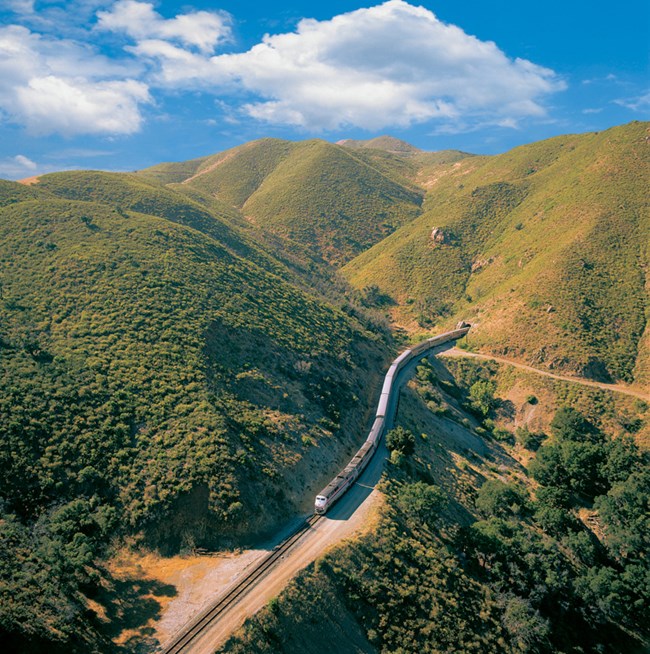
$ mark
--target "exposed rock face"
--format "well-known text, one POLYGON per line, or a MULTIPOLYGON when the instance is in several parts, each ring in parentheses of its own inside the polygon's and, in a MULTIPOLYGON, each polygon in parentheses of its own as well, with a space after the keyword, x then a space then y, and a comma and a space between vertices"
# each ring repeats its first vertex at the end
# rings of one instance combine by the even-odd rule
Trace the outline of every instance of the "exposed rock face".
POLYGON ((430 237, 431 241, 435 244, 444 244, 448 242, 448 239, 444 232, 439 227, 433 227, 430 237))
POLYGON ((494 259, 492 257, 488 259, 478 259, 473 262, 471 268, 472 273, 476 272, 480 270, 486 266, 492 263, 494 259))

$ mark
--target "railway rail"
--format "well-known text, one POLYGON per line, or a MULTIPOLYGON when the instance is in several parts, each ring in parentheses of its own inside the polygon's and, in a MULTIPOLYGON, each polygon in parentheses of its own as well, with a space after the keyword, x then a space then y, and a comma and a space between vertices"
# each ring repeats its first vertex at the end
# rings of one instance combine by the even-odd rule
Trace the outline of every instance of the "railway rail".
POLYGON ((284 556, 323 516, 313 515, 308 518, 289 536, 258 562, 215 603, 198 615, 193 622, 180 633, 162 650, 162 654, 179 654, 199 636, 203 633, 208 626, 218 619, 221 614, 238 601, 241 596, 268 571, 272 568, 276 561, 284 556))
POLYGON ((326 510, 353 485, 356 479, 360 476, 376 450, 389 422, 391 403, 397 383, 397 375, 411 361, 419 359, 422 355, 435 347, 464 336, 469 330, 469 326, 462 322, 455 330, 433 337, 402 353, 396 358, 386 374, 374 423, 366 442, 348 465, 316 498, 315 513, 301 523, 296 530, 252 567, 244 576, 226 591, 216 602, 201 613, 170 642, 161 650, 162 654, 177 654, 189 647, 225 612, 236 604, 256 582, 260 579, 310 530, 323 518, 326 510))

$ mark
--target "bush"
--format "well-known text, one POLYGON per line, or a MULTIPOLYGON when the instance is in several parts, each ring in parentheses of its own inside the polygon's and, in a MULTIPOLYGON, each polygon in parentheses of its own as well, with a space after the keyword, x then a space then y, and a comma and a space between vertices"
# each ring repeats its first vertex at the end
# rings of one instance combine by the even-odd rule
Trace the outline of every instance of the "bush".
POLYGON ((493 431, 493 435, 494 439, 500 442, 511 444, 515 443, 513 435, 509 430, 498 428, 493 431))
POLYGON ((518 443, 519 443, 526 449, 530 451, 536 451, 540 446, 543 435, 531 433, 527 427, 523 426, 524 427, 517 427, 515 433, 515 437, 518 443))
POLYGON ((399 426, 394 429, 390 430, 386 436, 386 446, 390 452, 398 451, 404 455, 412 455, 415 449, 415 437, 412 432, 409 431, 400 426, 399 426))
POLYGON ((399 489, 395 503, 396 507, 409 519, 414 520, 419 523, 431 524, 438 516, 440 512, 445 506, 447 502, 447 498, 444 492, 436 486, 428 484, 419 480, 418 482, 406 484, 399 489))
POLYGON ((496 388, 496 384, 491 381, 485 381, 481 380, 474 383, 470 388, 469 396, 470 398, 470 407, 478 414, 484 417, 488 416, 496 405, 496 399, 494 395, 496 388))
POLYGON ((520 513, 523 508, 527 506, 528 500, 528 492, 523 488, 514 484, 510 484, 497 480, 487 480, 481 487, 478 492, 476 502, 476 507, 479 512, 486 517, 494 516, 501 517, 514 513, 520 513))

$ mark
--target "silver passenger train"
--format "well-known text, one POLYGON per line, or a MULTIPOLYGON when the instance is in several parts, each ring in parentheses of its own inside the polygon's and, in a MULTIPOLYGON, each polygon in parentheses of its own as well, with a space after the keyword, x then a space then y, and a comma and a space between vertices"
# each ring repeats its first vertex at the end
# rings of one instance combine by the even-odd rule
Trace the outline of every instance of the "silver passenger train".
POLYGON ((376 450, 385 430, 386 416, 394 388, 394 382, 400 370, 415 357, 427 350, 453 340, 458 339, 466 335, 471 326, 465 323, 459 323, 456 329, 426 340, 399 355, 392 363, 385 377, 374 422, 367 439, 349 463, 315 498, 315 513, 323 515, 337 501, 356 480, 365 468, 376 450))

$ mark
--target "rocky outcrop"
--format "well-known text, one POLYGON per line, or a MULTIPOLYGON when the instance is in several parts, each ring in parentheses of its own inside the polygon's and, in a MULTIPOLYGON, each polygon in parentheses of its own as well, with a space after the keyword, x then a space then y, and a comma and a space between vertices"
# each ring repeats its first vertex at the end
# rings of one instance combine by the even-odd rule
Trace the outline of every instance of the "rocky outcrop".
POLYGON ((448 244, 449 240, 447 236, 441 228, 435 227, 431 231, 430 239, 434 245, 448 244))

